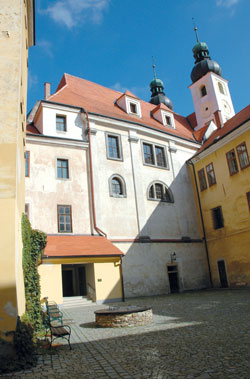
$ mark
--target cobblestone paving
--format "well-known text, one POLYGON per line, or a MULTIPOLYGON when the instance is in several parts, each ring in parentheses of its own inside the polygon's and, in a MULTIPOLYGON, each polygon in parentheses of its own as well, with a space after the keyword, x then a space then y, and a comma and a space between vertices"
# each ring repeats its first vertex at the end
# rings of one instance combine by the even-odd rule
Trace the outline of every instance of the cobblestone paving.
POLYGON ((31 370, 7 375, 0 375, 1 378, 86 378, 90 379, 103 378, 122 378, 126 379, 153 378, 185 378, 189 379, 196 378, 202 379, 217 378, 250 378, 250 290, 220 290, 216 291, 204 291, 146 298, 138 298, 127 301, 125 305, 140 305, 151 306, 153 310, 153 324, 144 326, 125 328, 96 328, 94 322, 94 313, 96 309, 106 308, 108 305, 94 305, 64 310, 64 317, 72 326, 72 344, 73 348, 70 352, 67 343, 53 347, 52 351, 45 349, 39 356, 39 364, 31 370))

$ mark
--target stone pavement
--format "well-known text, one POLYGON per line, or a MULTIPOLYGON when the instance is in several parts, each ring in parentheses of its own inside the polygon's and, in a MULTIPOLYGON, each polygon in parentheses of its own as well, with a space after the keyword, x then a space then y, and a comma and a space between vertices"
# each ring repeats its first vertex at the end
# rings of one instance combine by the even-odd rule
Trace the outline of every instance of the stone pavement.
POLYGON ((31 370, 0 376, 2 378, 86 378, 90 379, 103 378, 158 378, 185 378, 189 379, 228 378, 250 378, 250 289, 243 290, 213 290, 144 298, 129 299, 125 304, 151 306, 153 310, 153 324, 144 326, 125 328, 96 328, 94 322, 94 313, 96 309, 106 308, 107 305, 94 305, 64 310, 64 318, 72 325, 72 352, 67 345, 55 346, 51 352, 45 348, 39 356, 39 364, 31 370))

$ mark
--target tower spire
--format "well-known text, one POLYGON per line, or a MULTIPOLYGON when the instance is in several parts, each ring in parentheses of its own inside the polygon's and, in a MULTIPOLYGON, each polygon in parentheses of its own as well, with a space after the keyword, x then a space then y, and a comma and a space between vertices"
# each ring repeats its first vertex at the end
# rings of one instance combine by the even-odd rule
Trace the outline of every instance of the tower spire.
POLYGON ((195 26, 195 21, 193 17, 192 18, 193 22, 194 30, 196 37, 197 43, 199 43, 200 42, 198 34, 198 29, 196 25, 195 26))
POLYGON ((155 64, 155 60, 153 56, 152 57, 152 61, 153 75, 154 79, 156 79, 156 73, 155 66, 156 68, 155 64))

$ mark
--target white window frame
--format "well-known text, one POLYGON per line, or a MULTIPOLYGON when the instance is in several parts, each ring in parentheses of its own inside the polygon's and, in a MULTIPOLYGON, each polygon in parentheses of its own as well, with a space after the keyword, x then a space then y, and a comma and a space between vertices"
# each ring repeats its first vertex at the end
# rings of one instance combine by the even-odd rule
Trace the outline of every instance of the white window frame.
POLYGON ((142 140, 141 143, 142 154, 143 160, 143 164, 147 166, 154 167, 161 169, 169 170, 169 164, 167 152, 166 147, 163 145, 149 141, 142 140), (152 147, 153 152, 154 164, 152 164, 145 162, 144 151, 144 144, 151 145, 152 147), (156 153, 155 152, 155 147, 158 147, 163 148, 164 155, 166 164, 166 166, 161 166, 157 165, 156 153))
POLYGON ((126 105, 127 113, 131 115, 140 117, 140 118, 142 117, 141 110, 140 101, 135 99, 133 99, 126 97, 126 105), (131 113, 130 104, 134 104, 136 107, 136 113, 132 112, 131 113))
POLYGON ((161 111, 163 123, 163 125, 171 128, 175 129, 175 126, 173 114, 165 111, 161 111), (166 117, 170 119, 170 124, 167 123, 166 118, 166 117))

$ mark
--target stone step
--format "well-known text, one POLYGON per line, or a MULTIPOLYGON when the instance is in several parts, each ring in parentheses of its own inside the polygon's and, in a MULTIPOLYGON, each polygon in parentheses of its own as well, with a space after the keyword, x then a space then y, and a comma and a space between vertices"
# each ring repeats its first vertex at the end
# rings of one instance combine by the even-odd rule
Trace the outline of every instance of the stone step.
POLYGON ((63 299, 63 303, 60 307, 63 309, 64 308, 69 308, 86 306, 93 305, 94 303, 94 302, 86 297, 80 296, 76 296, 72 297, 64 297, 63 299))

